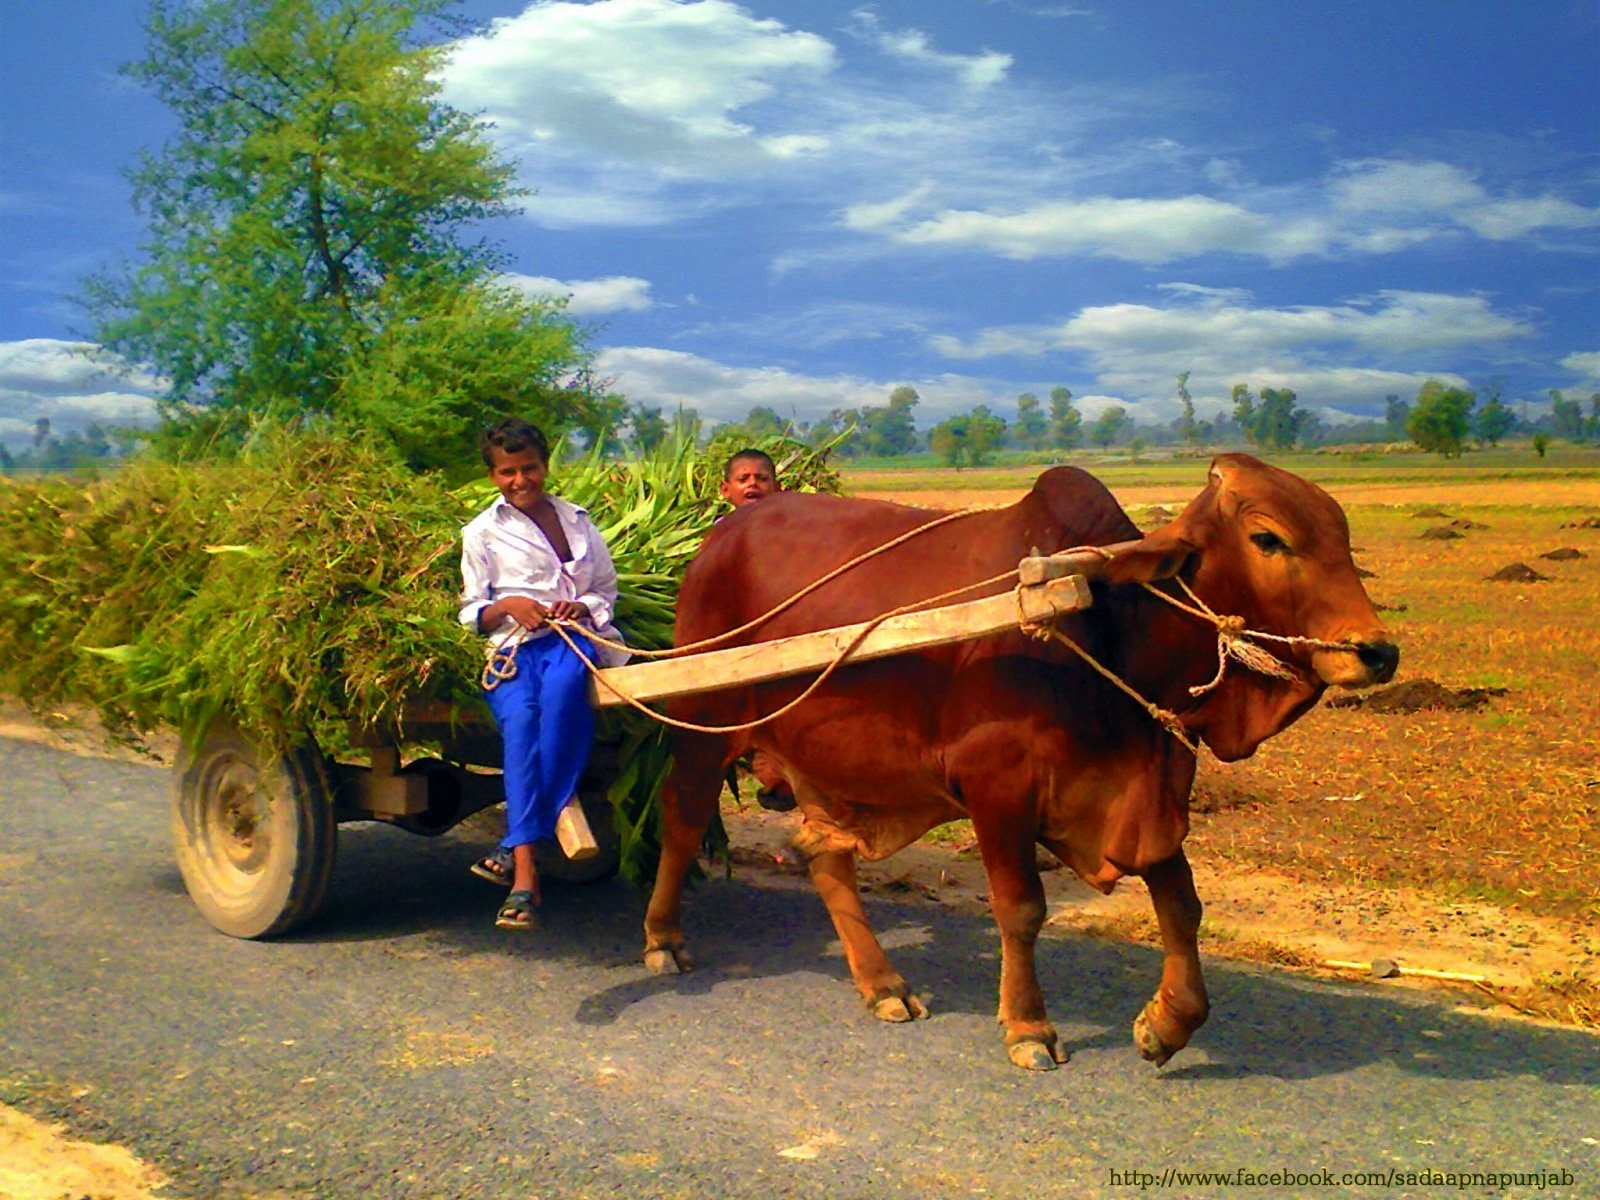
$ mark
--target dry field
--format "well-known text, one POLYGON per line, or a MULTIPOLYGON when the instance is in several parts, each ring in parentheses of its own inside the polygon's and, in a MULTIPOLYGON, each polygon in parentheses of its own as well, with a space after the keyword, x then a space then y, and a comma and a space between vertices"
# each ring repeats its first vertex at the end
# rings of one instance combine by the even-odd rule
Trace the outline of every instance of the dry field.
MULTIPOLYGON (((1391 712, 1321 706, 1242 764, 1202 761, 1189 849, 1198 866, 1264 868, 1316 887, 1420 891, 1442 902, 1485 902, 1508 912, 1555 919, 1572 931, 1572 974, 1600 977, 1600 963, 1582 949, 1600 944, 1600 580, 1600 528, 1562 528, 1600 513, 1600 469, 1475 474, 1466 466, 1382 473, 1295 463, 1290 468, 1317 479, 1347 509, 1357 564, 1373 573, 1366 586, 1404 647, 1398 682, 1431 680, 1448 689, 1504 688, 1479 710, 1391 712), (1502 583, 1486 577, 1519 562, 1546 579, 1502 583), (1475 523, 1451 540, 1424 539, 1423 532, 1453 520, 1475 523), (1542 558, 1559 550, 1578 550, 1580 558, 1542 558)), ((1037 468, 982 482, 969 470, 953 497, 948 477, 919 488, 903 473, 846 474, 852 493, 911 503, 1010 503, 1024 492, 1037 468)), ((1157 524, 1156 504, 1175 512, 1203 484, 1204 462, 1135 470, 1098 472, 1142 526, 1157 524)))

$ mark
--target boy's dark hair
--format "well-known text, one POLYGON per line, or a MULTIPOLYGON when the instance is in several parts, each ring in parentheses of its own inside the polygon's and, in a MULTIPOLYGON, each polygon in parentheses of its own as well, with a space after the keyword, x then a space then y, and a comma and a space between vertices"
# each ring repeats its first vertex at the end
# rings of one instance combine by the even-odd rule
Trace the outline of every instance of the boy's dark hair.
POLYGON ((547 465, 549 461, 549 446, 546 436, 538 427, 527 421, 516 417, 506 417, 481 432, 479 440, 480 449, 486 466, 494 466, 494 451, 511 454, 534 448, 547 465))
POLYGON ((736 452, 726 460, 722 477, 724 482, 730 479, 735 464, 742 460, 758 460, 763 462, 776 480, 777 475, 776 466, 771 456, 764 451, 756 448, 745 448, 736 452))

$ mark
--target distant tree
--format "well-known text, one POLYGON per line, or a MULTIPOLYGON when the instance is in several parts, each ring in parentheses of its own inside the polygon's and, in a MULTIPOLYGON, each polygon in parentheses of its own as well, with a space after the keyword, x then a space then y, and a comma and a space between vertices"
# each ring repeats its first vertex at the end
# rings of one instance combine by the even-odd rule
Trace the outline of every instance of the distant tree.
POLYGON ((744 427, 750 432, 753 438, 757 438, 790 432, 790 423, 769 406, 755 406, 750 409, 743 422, 744 427))
POLYGON ((616 413, 596 410, 607 395, 572 378, 587 357, 561 300, 527 298, 498 281, 505 256, 463 233, 468 223, 513 212, 513 170, 496 159, 484 123, 441 102, 438 73, 449 48, 417 44, 415 25, 447 18, 456 0, 151 0, 145 22, 146 54, 125 71, 162 101, 177 119, 176 134, 131 172, 135 206, 148 222, 141 263, 87 281, 85 298, 101 344, 171 380, 169 393, 158 401, 165 431, 161 444, 175 453, 238 441, 260 420, 332 422, 392 440, 414 467, 453 462, 470 453, 477 427, 510 409, 537 421, 553 436, 576 427, 602 439, 616 413))
POLYGON ((632 412, 631 421, 634 441, 640 451, 647 453, 659 446, 667 437, 668 427, 659 406, 647 406, 641 402, 635 406, 632 412))
POLYGON ((1038 397, 1029 391, 1018 395, 1015 431, 1017 442, 1027 449, 1036 450, 1043 446, 1049 427, 1038 397))
POLYGON ((1551 416, 1552 430, 1556 436, 1576 441, 1582 439, 1584 431, 1584 422, 1580 402, 1576 400, 1568 400, 1559 389, 1550 389, 1548 393, 1551 399, 1551 416))
POLYGON ((680 404, 671 423, 671 436, 677 441, 699 444, 703 429, 703 418, 697 409, 687 408, 680 404))
POLYGON ((969 417, 965 414, 957 414, 937 424, 930 430, 929 439, 930 450, 948 465, 960 469, 965 452, 969 417))
POLYGON ((912 410, 920 400, 914 388, 903 385, 893 389, 886 406, 870 406, 845 414, 859 426, 859 451, 867 455, 892 457, 909 453, 916 448, 916 432, 912 410))
POLYGON ((1600 392, 1590 394, 1590 416, 1587 421, 1586 435, 1590 441, 1600 441, 1600 392))
POLYGON ((1105 409, 1095 421, 1090 434, 1091 441, 1105 449, 1114 444, 1129 422, 1126 410, 1120 406, 1113 405, 1105 409))
POLYGON ((1186 370, 1177 375, 1177 392, 1181 405, 1181 413, 1177 422, 1176 431, 1181 440, 1192 446, 1198 443, 1198 434, 1193 401, 1186 385, 1190 372, 1186 370))
POLYGON ((1081 414, 1072 403, 1072 393, 1064 385, 1052 388, 1050 399, 1050 444, 1053 449, 1072 450, 1081 444, 1083 435, 1081 414))
POLYGON ((1279 450, 1290 448, 1300 440, 1311 414, 1297 406, 1296 392, 1287 388, 1280 389, 1264 388, 1260 394, 1260 403, 1255 415, 1256 441, 1258 445, 1279 450))
POLYGON ((1247 384, 1235 384, 1232 389, 1233 410, 1232 419, 1246 439, 1253 444, 1259 444, 1259 437, 1257 431, 1257 416, 1254 396, 1247 384))
POLYGON ((1397 441, 1408 437, 1407 424, 1411 405, 1394 394, 1386 395, 1385 427, 1388 440, 1397 441))
POLYGON ((1543 432, 1539 432, 1534 434, 1531 440, 1531 444, 1537 455, 1541 459, 1545 457, 1549 445, 1550 439, 1549 435, 1543 432))
POLYGON ((992 451, 1002 444, 1005 437, 1007 424, 1004 419, 991 412, 987 406, 980 404, 972 410, 968 422, 966 448, 971 466, 981 466, 987 462, 992 451))
POLYGON ((1407 432, 1411 439, 1425 451, 1438 453, 1448 458, 1460 456, 1471 427, 1471 415, 1476 396, 1472 391, 1449 386, 1437 380, 1428 380, 1422 387, 1408 417, 1407 432))
POLYGON ((1499 392, 1491 394, 1478 410, 1474 419, 1475 434, 1480 441, 1491 446, 1497 445, 1515 424, 1515 415, 1502 401, 1499 392))
POLYGON ((40 417, 35 419, 32 436, 32 445, 35 450, 39 449, 49 440, 51 433, 51 423, 48 417, 40 417))

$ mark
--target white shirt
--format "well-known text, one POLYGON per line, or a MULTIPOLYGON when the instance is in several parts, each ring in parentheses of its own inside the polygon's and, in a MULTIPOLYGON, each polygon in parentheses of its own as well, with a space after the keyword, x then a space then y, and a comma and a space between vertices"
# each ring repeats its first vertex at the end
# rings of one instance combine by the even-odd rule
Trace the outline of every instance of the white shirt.
MULTIPOLYGON (((561 524, 572 558, 564 563, 535 521, 500 496, 463 528, 461 623, 477 631, 481 611, 497 599, 514 595, 527 596, 546 606, 558 600, 574 600, 588 607, 591 627, 601 636, 613 641, 623 640, 612 623, 618 593, 615 569, 604 541, 584 509, 558 497, 546 495, 561 524)), ((530 639, 552 635, 548 628, 526 631, 507 615, 494 629, 486 630, 491 650, 502 648, 520 636, 530 639)), ((591 645, 595 661, 599 666, 618 666, 628 658, 628 653, 591 645)))

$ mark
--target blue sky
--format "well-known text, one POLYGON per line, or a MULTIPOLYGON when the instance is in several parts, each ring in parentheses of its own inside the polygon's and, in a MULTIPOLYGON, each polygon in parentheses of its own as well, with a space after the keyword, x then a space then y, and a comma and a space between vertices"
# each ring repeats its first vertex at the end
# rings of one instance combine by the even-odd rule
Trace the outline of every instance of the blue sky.
MULTIPOLYGON (((806 421, 841 405, 880 404, 901 383, 917 388, 922 426, 981 402, 1011 417, 1017 393, 1069 386, 1088 415, 1117 402, 1145 421, 1175 414, 1174 376, 1184 369, 1201 410, 1223 406, 1234 383, 1293 387, 1307 406, 1366 416, 1434 376, 1477 386, 1494 377, 1535 412, 1552 386, 1585 396, 1600 387, 1600 8, 1591 0, 1363 0, 1294 4, 1281 0, 694 0, 602 0, 592 3, 469 0, 462 12, 494 23, 455 49, 444 81, 448 100, 494 121, 496 141, 533 194, 522 213, 485 231, 512 253, 513 283, 569 296, 606 373, 632 399, 734 420, 759 403, 806 421)), ((69 299, 86 274, 135 250, 141 233, 121 172, 170 128, 164 110, 115 74, 141 52, 138 0, 6 6, 0 21, 0 437, 17 444, 44 415, 61 431, 147 412, 158 379, 80 354, 86 320, 69 299)))

